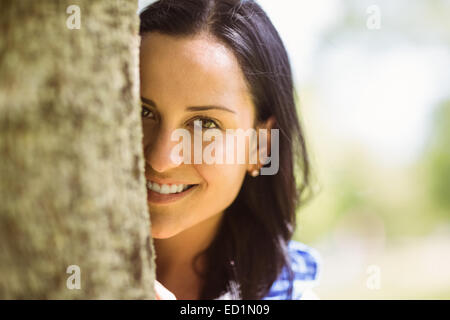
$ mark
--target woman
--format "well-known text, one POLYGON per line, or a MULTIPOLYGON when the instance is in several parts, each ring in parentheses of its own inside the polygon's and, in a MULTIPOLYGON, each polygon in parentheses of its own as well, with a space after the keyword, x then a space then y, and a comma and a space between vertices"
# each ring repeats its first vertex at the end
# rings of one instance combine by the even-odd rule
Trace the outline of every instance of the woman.
MULTIPOLYGON (((157 294, 159 298, 196 299, 299 299, 318 279, 318 256, 315 250, 291 239, 295 225, 295 214, 308 183, 309 167, 305 143, 296 110, 291 69, 287 54, 279 35, 260 6, 251 0, 159 0, 141 11, 141 33, 140 66, 145 166, 148 190, 148 200, 156 257, 157 294), (258 141, 257 152, 265 152, 279 162, 276 174, 259 174, 271 164, 259 159, 255 164, 247 155, 244 163, 229 163, 223 164, 174 160, 173 151, 180 141, 173 139, 173 133, 180 128, 196 136, 199 128, 225 134, 226 130, 248 129, 267 130, 267 144, 258 141), (280 133, 275 141, 274 133, 277 129, 280 133)), ((224 153, 243 152, 249 156, 250 140, 246 139, 245 150, 223 147, 224 153)))

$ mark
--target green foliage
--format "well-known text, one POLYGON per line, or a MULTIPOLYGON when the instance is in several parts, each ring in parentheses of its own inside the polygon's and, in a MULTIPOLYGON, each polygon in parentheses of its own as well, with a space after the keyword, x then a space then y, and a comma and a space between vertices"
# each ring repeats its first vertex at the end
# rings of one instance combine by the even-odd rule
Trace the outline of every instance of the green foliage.
POLYGON ((436 110, 433 121, 433 130, 430 139, 428 149, 426 156, 428 182, 430 195, 435 206, 442 211, 445 212, 448 217, 450 217, 450 125, 450 100, 441 104, 436 110))

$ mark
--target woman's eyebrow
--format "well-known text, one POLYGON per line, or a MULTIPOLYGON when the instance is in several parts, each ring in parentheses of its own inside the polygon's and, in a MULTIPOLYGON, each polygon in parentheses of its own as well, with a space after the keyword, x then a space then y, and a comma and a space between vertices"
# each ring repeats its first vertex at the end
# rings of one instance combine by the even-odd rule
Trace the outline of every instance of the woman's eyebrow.
POLYGON ((222 106, 216 106, 213 105, 209 106, 190 106, 185 109, 188 111, 200 111, 214 109, 230 112, 236 114, 236 112, 232 110, 222 106))
POLYGON ((145 98, 141 96, 141 101, 151 106, 156 108, 156 103, 153 101, 149 99, 145 98))
MULTIPOLYGON (((208 105, 206 106, 189 106, 185 109, 188 111, 192 111, 193 112, 198 111, 202 111, 206 110, 215 109, 230 112, 236 114, 236 112, 228 108, 222 106, 208 105)), ((153 107, 157 108, 156 103, 153 101, 149 99, 142 97, 141 98, 142 102, 143 102, 153 107)))

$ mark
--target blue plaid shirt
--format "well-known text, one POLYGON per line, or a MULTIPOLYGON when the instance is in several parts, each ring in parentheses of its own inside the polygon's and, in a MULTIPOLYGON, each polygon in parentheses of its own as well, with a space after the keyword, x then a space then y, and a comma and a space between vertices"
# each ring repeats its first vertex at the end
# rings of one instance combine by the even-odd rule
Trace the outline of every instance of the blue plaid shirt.
POLYGON ((319 284, 321 260, 320 254, 314 249, 298 241, 291 240, 288 244, 288 250, 291 261, 291 266, 294 276, 293 283, 290 283, 288 279, 288 271, 287 266, 283 269, 278 279, 273 284, 268 294, 262 300, 298 300, 303 297, 303 293, 311 289, 319 284), (293 285, 292 297, 289 296, 289 288, 291 284, 293 285))
MULTIPOLYGON (((294 277, 292 282, 289 281, 288 274, 288 266, 285 266, 278 278, 273 284, 267 295, 261 300, 289 300, 310 299, 314 299, 318 297, 309 290, 311 289, 319 284, 321 260, 320 254, 314 249, 298 241, 291 240, 288 244, 288 251, 291 263, 291 267, 294 277), (292 284, 292 296, 289 296, 289 289, 292 284)), ((217 298, 219 300, 232 300, 237 299, 238 294, 230 292, 238 292, 236 288, 217 298)))

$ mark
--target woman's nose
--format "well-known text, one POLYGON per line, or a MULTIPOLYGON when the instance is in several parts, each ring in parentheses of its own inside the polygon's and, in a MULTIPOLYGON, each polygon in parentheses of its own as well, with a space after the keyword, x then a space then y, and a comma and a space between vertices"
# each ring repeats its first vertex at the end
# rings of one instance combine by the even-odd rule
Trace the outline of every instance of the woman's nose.
POLYGON ((174 158, 172 154, 175 146, 181 142, 177 141, 172 141, 171 138, 173 130, 170 130, 161 128, 154 137, 150 137, 144 147, 144 154, 146 163, 154 170, 158 172, 163 172, 179 166, 180 164, 174 158))

